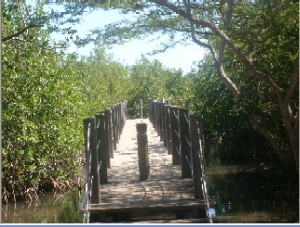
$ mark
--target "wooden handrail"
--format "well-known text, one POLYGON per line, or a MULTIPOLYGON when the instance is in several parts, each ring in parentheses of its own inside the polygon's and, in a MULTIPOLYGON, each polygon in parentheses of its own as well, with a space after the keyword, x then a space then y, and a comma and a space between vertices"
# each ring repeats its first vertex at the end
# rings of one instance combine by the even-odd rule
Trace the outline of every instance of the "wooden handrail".
POLYGON ((92 204, 96 204, 100 203, 100 184, 108 183, 107 168, 110 168, 110 158, 113 158, 113 152, 116 148, 118 142, 120 138, 120 135, 125 124, 127 111, 126 110, 126 100, 115 105, 111 108, 101 112, 95 115, 91 118, 84 119, 84 137, 85 141, 86 163, 86 206, 88 207, 92 204))

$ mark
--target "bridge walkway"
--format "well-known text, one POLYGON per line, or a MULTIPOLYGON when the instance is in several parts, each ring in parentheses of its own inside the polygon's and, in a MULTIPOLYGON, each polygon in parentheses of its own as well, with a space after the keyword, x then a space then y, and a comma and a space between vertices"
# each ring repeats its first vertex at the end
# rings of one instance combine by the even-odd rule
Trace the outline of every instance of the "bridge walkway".
POLYGON ((140 221, 163 220, 168 223, 168 220, 180 219, 187 220, 185 222, 205 222, 205 204, 204 200, 198 199, 194 199, 193 192, 193 182, 191 178, 181 178, 181 165, 172 165, 172 155, 168 155, 163 143, 157 133, 148 119, 136 119, 132 120, 128 119, 126 122, 116 150, 114 152, 114 157, 110 162, 111 166, 108 170, 108 183, 100 185, 100 204, 91 204, 88 210, 90 213, 90 222, 131 222, 140 221), (147 124, 148 147, 150 168, 150 174, 148 180, 140 181, 139 173, 137 135, 136 124, 142 122, 147 124))

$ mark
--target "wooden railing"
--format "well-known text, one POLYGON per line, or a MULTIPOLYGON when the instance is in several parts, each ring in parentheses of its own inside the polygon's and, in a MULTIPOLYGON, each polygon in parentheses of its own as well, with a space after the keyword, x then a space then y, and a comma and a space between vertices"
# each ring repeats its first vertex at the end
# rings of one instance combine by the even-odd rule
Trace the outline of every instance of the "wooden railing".
POLYGON ((157 101, 152 99, 148 99, 148 107, 149 119, 155 129, 160 137, 160 140, 164 142, 164 145, 172 156, 172 165, 181 165, 181 174, 182 178, 193 178, 194 192, 194 198, 199 199, 204 199, 207 205, 207 215, 209 212, 209 205, 205 182, 204 162, 203 153, 204 145, 203 126, 201 117, 194 114, 191 114, 187 108, 180 108, 175 106, 171 106, 169 100, 162 101, 157 101))
MULTIPOLYGON (((172 155, 172 165, 181 165, 181 174, 182 178, 192 178, 194 187, 194 199, 204 199, 207 206, 205 215, 209 218, 209 205, 205 182, 204 162, 203 156, 204 140, 202 122, 201 117, 190 113, 187 108, 180 108, 175 106, 171 106, 169 101, 156 101, 152 99, 148 99, 148 111, 149 119, 167 149, 168 154, 172 155)), ((110 109, 107 109, 92 117, 84 120, 84 131, 86 155, 86 211, 93 204, 100 204, 100 185, 108 182, 107 175, 107 168, 110 168, 110 158, 114 157, 114 152, 117 148, 117 144, 125 124, 126 116, 126 102, 122 102, 115 105, 110 109)), ((147 176, 141 178, 141 180, 147 179, 147 176)))
POLYGON ((103 111, 98 114, 94 115, 92 118, 84 119, 84 132, 86 156, 86 206, 90 206, 92 204, 98 204, 100 201, 100 184, 107 183, 107 168, 110 168, 110 158, 113 158, 114 152, 117 148, 117 144, 120 138, 126 119, 126 100, 115 105, 111 108, 103 111))

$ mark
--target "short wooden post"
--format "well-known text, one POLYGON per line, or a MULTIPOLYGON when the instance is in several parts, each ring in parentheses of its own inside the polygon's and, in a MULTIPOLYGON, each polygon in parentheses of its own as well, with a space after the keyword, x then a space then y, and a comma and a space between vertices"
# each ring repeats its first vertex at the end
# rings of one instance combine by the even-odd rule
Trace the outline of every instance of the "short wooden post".
POLYGON ((172 164, 175 165, 180 165, 181 163, 181 157, 179 131, 179 125, 178 112, 178 108, 176 107, 170 107, 171 123, 171 139, 172 141, 171 145, 172 153, 172 164))
POLYGON ((143 180, 147 180, 149 176, 150 169, 149 162, 148 146, 147 131, 147 124, 145 123, 138 123, 136 126, 137 130, 137 134, 138 150, 139 166, 140 178, 141 182, 143 180))
POLYGON ((181 160, 182 174, 182 178, 191 178, 192 176, 192 170, 191 153, 190 140, 189 123, 189 119, 188 110, 180 107, 179 112, 179 120, 180 130, 179 128, 180 136, 181 160))
POLYGON ((194 193, 194 197, 197 199, 204 199, 204 197, 202 187, 202 178, 203 178, 202 174, 200 158, 200 146, 199 141, 198 126, 196 118, 194 115, 190 115, 190 125, 191 145, 192 152, 193 172, 193 177, 194 193))

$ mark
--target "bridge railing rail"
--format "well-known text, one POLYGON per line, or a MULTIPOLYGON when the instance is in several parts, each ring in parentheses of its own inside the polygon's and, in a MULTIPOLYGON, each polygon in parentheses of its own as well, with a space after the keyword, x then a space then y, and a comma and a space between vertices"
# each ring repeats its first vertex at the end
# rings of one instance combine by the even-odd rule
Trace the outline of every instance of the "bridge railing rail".
POLYGON ((127 113, 126 100, 112 106, 112 107, 102 111, 90 118, 84 119, 84 129, 86 169, 86 189, 85 208, 88 209, 91 205, 100 203, 100 184, 108 183, 107 172, 107 168, 110 168, 110 159, 114 157, 114 152, 117 148, 117 144, 125 124, 127 113))
POLYGON ((209 204, 205 179, 204 162, 204 144, 203 125, 201 116, 191 113, 188 108, 182 108, 170 105, 170 100, 154 100, 150 98, 148 101, 148 107, 149 119, 155 129, 160 137, 160 140, 164 142, 164 146, 167 148, 168 154, 172 154, 172 165, 181 165, 181 174, 182 178, 193 178, 194 194, 194 199, 203 199, 206 204, 206 214, 209 218, 209 204))

